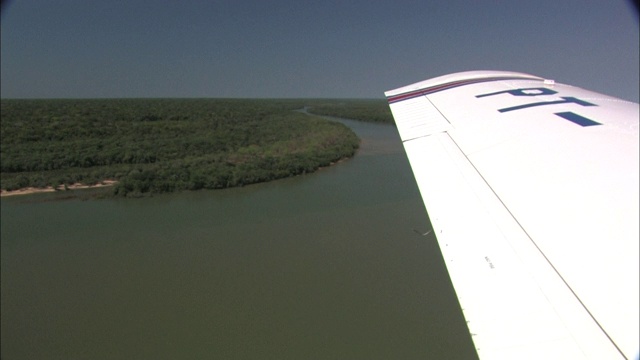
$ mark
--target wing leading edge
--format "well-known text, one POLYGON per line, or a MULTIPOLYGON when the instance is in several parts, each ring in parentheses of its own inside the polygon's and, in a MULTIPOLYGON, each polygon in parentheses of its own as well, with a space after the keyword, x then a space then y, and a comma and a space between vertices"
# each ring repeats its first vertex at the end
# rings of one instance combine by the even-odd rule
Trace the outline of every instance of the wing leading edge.
POLYGON ((638 104, 632 103, 526 74, 500 71, 474 71, 443 76, 385 92, 476 348, 481 359, 543 358, 548 359, 595 359, 636 358, 638 353, 639 323, 638 277, 639 205, 638 104))

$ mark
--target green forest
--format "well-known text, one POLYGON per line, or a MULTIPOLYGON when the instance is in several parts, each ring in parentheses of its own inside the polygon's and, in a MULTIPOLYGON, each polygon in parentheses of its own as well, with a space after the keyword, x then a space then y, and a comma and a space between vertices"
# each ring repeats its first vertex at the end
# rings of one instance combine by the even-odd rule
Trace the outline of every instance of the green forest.
POLYGON ((110 190, 116 196, 135 197, 150 194, 185 190, 214 189, 239 186, 307 173, 354 155, 360 141, 349 128, 342 124, 293 110, 305 108, 311 113, 372 121, 383 121, 390 114, 385 100, 305 100, 190 99, 5 100, 1 101, 0 187, 7 191, 29 187, 43 188, 49 186, 56 188, 78 183, 92 185, 107 180, 118 181, 110 190))
POLYGON ((386 100, 368 99, 356 99, 352 100, 335 100, 322 102, 318 101, 308 110, 315 114, 363 121, 376 122, 394 124, 394 121, 390 109, 386 100))

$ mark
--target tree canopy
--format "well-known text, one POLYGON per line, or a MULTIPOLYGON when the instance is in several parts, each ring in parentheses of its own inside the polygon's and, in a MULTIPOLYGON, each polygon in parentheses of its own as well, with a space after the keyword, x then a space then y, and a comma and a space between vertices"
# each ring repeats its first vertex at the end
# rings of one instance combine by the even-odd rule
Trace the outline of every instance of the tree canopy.
POLYGON ((12 190, 27 187, 41 187, 80 183, 91 185, 107 179, 119 181, 113 188, 114 195, 131 196, 180 190, 215 189, 243 185, 306 173, 354 155, 360 141, 349 128, 341 124, 293 111, 304 106, 329 108, 328 101, 308 100, 173 99, 105 99, 101 100, 1 100, 1 126, 0 172, 1 189, 12 190))

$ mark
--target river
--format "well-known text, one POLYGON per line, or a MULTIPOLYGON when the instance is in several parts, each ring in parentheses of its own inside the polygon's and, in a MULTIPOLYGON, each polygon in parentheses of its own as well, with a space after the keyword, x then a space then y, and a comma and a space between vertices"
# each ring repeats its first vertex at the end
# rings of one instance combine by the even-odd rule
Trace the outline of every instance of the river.
POLYGON ((345 121, 363 141, 356 157, 311 174, 235 189, 178 193, 138 199, 58 200, 59 193, 2 198, 1 203, 1 354, 3 360, 22 359, 468 359, 476 356, 433 234, 423 237, 416 232, 430 230, 427 215, 394 126, 345 121))

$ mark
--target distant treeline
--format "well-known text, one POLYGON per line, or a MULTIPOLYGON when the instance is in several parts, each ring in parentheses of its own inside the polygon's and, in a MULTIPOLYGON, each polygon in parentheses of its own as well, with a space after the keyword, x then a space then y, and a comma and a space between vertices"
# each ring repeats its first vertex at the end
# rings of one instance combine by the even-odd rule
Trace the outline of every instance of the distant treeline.
POLYGON ((310 107, 308 111, 315 114, 364 121, 387 123, 395 124, 390 110, 387 101, 382 99, 355 99, 353 100, 341 100, 319 101, 314 105, 310 107))
POLYGON ((389 112, 384 101, 289 100, 176 99, 111 99, 107 100, 1 100, 1 189, 8 190, 30 187, 41 187, 80 183, 90 185, 106 180, 119 180, 112 190, 115 195, 132 196, 181 190, 214 189, 238 186, 311 172, 341 159, 353 156, 358 147, 359 139, 347 126, 316 117, 292 111, 307 106, 312 108, 314 113, 379 121, 375 114, 377 110, 389 112), (349 110, 350 101, 354 108, 349 110))

